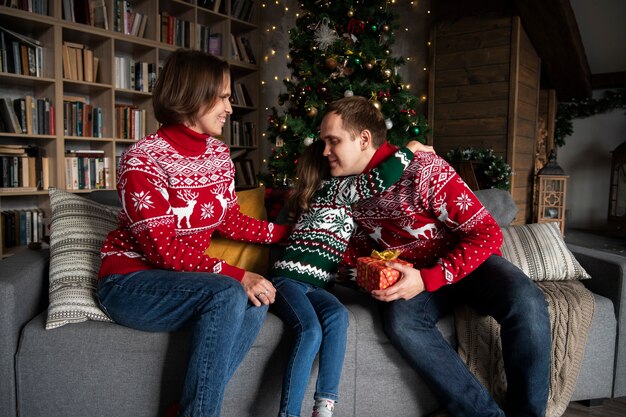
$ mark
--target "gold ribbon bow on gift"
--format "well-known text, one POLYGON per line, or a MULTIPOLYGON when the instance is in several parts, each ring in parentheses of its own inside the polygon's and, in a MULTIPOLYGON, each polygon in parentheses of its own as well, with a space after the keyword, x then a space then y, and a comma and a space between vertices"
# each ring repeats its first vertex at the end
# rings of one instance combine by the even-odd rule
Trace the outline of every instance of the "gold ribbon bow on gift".
POLYGON ((398 258, 402 251, 398 250, 387 250, 381 251, 373 250, 371 254, 371 257, 385 261, 391 261, 397 258, 398 258))

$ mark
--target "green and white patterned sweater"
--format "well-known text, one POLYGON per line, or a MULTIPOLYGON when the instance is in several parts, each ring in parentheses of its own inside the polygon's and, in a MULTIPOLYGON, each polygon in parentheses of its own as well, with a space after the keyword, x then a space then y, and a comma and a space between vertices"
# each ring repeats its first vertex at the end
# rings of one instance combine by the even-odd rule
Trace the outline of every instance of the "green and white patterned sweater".
POLYGON ((401 178, 405 168, 411 163, 414 154, 407 148, 402 148, 376 168, 357 176, 335 177, 322 183, 318 191, 314 195, 308 211, 300 214, 294 229, 287 241, 287 245, 281 259, 274 264, 270 273, 271 277, 288 277, 309 283, 319 287, 325 287, 332 281, 345 251, 354 227, 351 205, 360 200, 369 198, 386 190, 401 178))

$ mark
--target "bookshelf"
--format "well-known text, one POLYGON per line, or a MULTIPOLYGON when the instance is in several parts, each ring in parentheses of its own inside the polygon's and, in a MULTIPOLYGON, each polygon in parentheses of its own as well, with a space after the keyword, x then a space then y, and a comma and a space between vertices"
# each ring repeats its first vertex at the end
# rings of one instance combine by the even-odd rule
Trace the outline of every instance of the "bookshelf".
POLYGON ((237 187, 244 188, 255 186, 260 159, 257 150, 260 124, 258 55, 259 49, 258 0, 130 0, 66 0, 56 1, 34 0, 30 2, 13 2, 31 10, 0 6, 0 44, 3 48, 0 60, 0 166, 8 171, 0 171, 6 183, 0 184, 0 210, 3 214, 0 224, 0 259, 9 255, 18 248, 5 247, 6 217, 25 210, 37 213, 37 219, 49 217, 48 186, 80 193, 114 188, 116 162, 122 152, 143 136, 157 130, 158 126, 151 109, 151 88, 168 55, 181 46, 210 51, 230 62, 233 87, 239 93, 233 99, 233 113, 222 138, 231 148, 238 174, 237 187), (21 109, 22 102, 35 103, 29 112, 16 113, 18 125, 6 110, 21 109), (80 181, 76 181, 74 163, 80 164, 80 181), (233 133, 232 122, 238 127, 233 133))

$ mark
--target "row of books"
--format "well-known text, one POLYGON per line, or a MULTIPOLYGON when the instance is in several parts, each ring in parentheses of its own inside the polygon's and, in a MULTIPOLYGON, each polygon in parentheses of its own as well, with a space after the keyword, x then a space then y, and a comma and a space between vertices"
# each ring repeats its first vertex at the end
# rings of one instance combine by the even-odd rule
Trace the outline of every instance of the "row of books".
POLYGON ((6 144, 0 146, 0 192, 33 191, 47 189, 49 185, 49 163, 42 150, 35 146, 6 144))
POLYGON ((108 20, 106 4, 105 0, 63 0, 62 7, 63 19, 67 21, 84 24, 109 30, 108 29, 108 20))
POLYGON ((104 151, 98 150, 70 150, 66 151, 65 162, 65 168, 66 190, 73 190, 105 189, 111 187, 111 158, 105 156, 104 151))
POLYGON ((76 81, 97 82, 99 66, 99 58, 94 55, 93 50, 87 48, 84 44, 72 42, 64 42, 62 49, 63 75, 65 79, 76 81))
POLYGON ((230 145, 238 147, 249 147, 255 145, 256 129, 255 123, 251 122, 244 122, 240 120, 231 120, 231 132, 230 145))
POLYGON ((156 64, 145 62, 137 62, 131 57, 115 56, 115 84, 116 88, 128 89, 145 92, 151 92, 156 80, 156 64))
POLYGON ((231 0, 231 16, 232 16, 238 19, 246 21, 250 21, 252 17, 254 9, 255 4, 254 0, 231 0))
POLYGON ((40 41, 30 37, 23 35, 0 26, 0 67, 3 72, 36 77, 42 77, 43 73, 43 49, 40 41))
POLYGON ((199 49, 203 51, 208 52, 216 56, 222 56, 222 38, 221 33, 211 33, 211 26, 197 25, 197 34, 199 41, 199 49))
POLYGON ((12 8, 14 8, 44 15, 48 15, 48 0, 30 0, 26 1, 22 0, 0 0, 0 5, 12 8))
POLYGON ((45 234, 45 222, 43 210, 38 208, 32 208, 28 209, 3 210, 0 214, 2 225, 2 234, 1 238, 3 243, 3 247, 8 248, 27 245, 33 242, 40 242, 44 240, 45 234))
POLYGON ((126 0, 119 0, 114 2, 114 30, 121 33, 142 37, 144 37, 148 21, 148 15, 137 13, 133 11, 131 2, 126 0))
POLYGON ((91 137, 102 138, 104 130, 103 112, 102 108, 94 106, 87 102, 84 97, 65 96, 63 101, 64 111, 64 135, 68 136, 91 137))
POLYGON ((27 95, 26 97, 13 99, 8 97, 4 98, 0 98, 0 131, 9 133, 55 135, 55 116, 54 106, 48 98, 37 98, 27 95))
POLYGON ((140 109, 135 106, 118 104, 115 108, 115 133, 117 138, 132 139, 139 139, 146 136, 147 113, 145 109, 140 109))
POLYGON ((252 107, 253 103, 252 99, 244 83, 240 82, 233 82, 231 89, 231 96, 230 98, 231 104, 243 106, 247 106, 252 107))
POLYGON ((257 179, 255 173, 253 162, 251 159, 237 159, 233 161, 235 166, 235 185, 238 187, 251 187, 257 185, 257 179))
POLYGON ((237 36, 231 33, 232 58, 239 60, 243 62, 252 64, 256 64, 256 59, 254 55, 252 47, 248 37, 244 36, 237 36))
POLYGON ((159 27, 159 38, 161 42, 180 47, 190 48, 190 40, 191 22, 179 19, 166 12, 161 12, 159 15, 161 23, 159 27))

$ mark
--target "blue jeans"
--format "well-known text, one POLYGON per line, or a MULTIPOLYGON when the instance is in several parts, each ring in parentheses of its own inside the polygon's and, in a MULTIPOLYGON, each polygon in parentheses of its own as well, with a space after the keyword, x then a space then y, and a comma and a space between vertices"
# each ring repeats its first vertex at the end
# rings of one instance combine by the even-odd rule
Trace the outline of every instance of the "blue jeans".
POLYGON ((294 342, 283 380, 279 417, 299 417, 313 362, 319 350, 319 369, 316 387, 315 398, 338 400, 338 390, 345 353, 348 322, 347 310, 337 298, 324 289, 286 277, 277 277, 272 280, 277 291, 276 300, 273 306, 278 314, 294 332, 294 342))
POLYGON ((233 278, 216 274, 159 270, 146 270, 123 275, 110 275, 99 282, 97 293, 102 308, 116 323, 135 329, 153 332, 168 332, 188 328, 192 330, 191 352, 181 399, 180 415, 186 417, 219 417, 225 386, 252 345, 264 320, 267 311, 267 307, 254 307, 249 301, 241 284, 233 278))
POLYGON ((394 345, 418 372, 433 391, 441 404, 455 417, 520 416, 544 417, 546 410, 550 376, 551 333, 547 304, 542 292, 523 272, 500 256, 491 255, 481 266, 458 282, 433 292, 424 292, 409 300, 398 300, 383 306, 385 330, 394 345), (436 327, 438 319, 451 311, 456 303, 464 303, 476 309, 479 313, 491 316, 501 325, 501 339, 507 383, 506 413, 498 406, 489 393, 468 369, 457 353, 445 340, 436 327))

